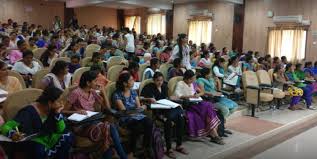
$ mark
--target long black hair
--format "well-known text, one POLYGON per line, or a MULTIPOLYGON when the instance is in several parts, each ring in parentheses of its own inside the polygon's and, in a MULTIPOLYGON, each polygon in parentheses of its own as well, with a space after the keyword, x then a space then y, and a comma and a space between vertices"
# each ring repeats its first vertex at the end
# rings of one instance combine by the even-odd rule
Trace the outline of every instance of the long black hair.
POLYGON ((48 47, 42 55, 41 54, 40 60, 46 68, 47 67, 51 64, 48 63, 49 55, 50 57, 50 52, 54 50, 55 48, 56 50, 56 46, 51 44, 51 45, 48 46, 48 47))
POLYGON ((207 68, 202 68, 202 70, 201 70, 199 75, 198 78, 204 78, 209 74, 211 73, 211 69, 207 68))
POLYGON ((59 98, 63 92, 62 90, 57 88, 53 86, 50 86, 46 88, 43 92, 38 98, 36 101, 37 102, 43 105, 48 105, 48 102, 54 102, 59 99, 59 98))
POLYGON ((186 70, 185 74, 184 72, 183 80, 187 80, 195 76, 195 73, 191 70, 186 70))
POLYGON ((96 79, 98 74, 98 72, 96 71, 87 71, 83 73, 80 79, 79 87, 82 88, 88 87, 87 86, 87 82, 90 82, 96 79))
POLYGON ((120 74, 116 83, 116 88, 121 91, 124 91, 124 83, 128 83, 129 79, 131 78, 131 74, 127 72, 122 73, 120 74))
POLYGON ((185 34, 178 34, 177 44, 179 48, 179 52, 178 52, 180 60, 181 59, 183 59, 183 49, 182 40, 188 36, 185 34))

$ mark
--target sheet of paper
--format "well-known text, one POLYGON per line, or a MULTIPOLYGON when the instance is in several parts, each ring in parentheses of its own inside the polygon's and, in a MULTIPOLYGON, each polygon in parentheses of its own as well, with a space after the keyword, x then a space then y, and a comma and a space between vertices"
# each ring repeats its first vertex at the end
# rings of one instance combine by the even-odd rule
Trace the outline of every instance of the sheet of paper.
POLYGON ((163 99, 156 102, 159 104, 166 105, 172 107, 170 108, 175 108, 181 105, 179 104, 166 99, 163 99))
POLYGON ((67 118, 69 120, 76 121, 78 122, 84 120, 97 114, 98 114, 98 112, 86 111, 87 114, 85 115, 80 114, 76 113, 73 114, 67 118))
POLYGON ((151 106, 151 109, 171 109, 172 107, 167 105, 159 104, 151 104, 150 108, 151 106))
POLYGON ((140 86, 141 82, 134 82, 133 89, 134 90, 138 90, 140 86))
POLYGON ((7 98, 8 94, 8 92, 2 89, 0 89, 0 103, 4 102, 7 98))

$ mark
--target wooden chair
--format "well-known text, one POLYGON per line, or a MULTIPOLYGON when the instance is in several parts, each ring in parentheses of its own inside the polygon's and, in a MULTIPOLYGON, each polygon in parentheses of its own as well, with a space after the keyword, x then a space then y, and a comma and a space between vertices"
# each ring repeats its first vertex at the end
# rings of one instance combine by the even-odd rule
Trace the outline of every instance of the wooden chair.
POLYGON ((86 66, 92 59, 92 57, 86 57, 82 59, 81 62, 80 62, 82 67, 86 67, 86 66))
POLYGON ((125 64, 126 66, 126 61, 123 57, 119 56, 113 56, 109 58, 107 62, 107 68, 111 68, 112 66, 117 65, 125 64))
POLYGON ((42 90, 38 89, 31 88, 27 88, 20 91, 9 94, 6 100, 3 105, 3 116, 6 121, 10 120, 11 119, 16 115, 18 111, 29 104, 30 104, 36 101, 37 98, 42 94, 42 90))
POLYGON ((71 80, 71 84, 73 85, 80 80, 81 75, 85 72, 90 70, 90 67, 82 67, 78 69, 74 72, 74 73, 71 80))
POLYGON ((123 69, 123 68, 127 66, 124 65, 117 65, 110 67, 108 70, 107 74, 107 78, 111 81, 117 81, 117 79, 120 73, 123 69))
POLYGON ((70 58, 66 57, 58 57, 60 58, 56 58, 52 59, 49 69, 51 70, 55 65, 56 62, 59 61, 64 61, 68 63, 70 63, 71 59, 70 61, 70 58))
POLYGON ((37 48, 33 50, 33 54, 34 56, 33 57, 37 59, 40 59, 41 55, 48 49, 46 48, 37 48))
POLYGON ((139 93, 140 95, 142 91, 145 86, 151 83, 153 83, 153 80, 152 79, 148 79, 143 81, 142 81, 139 87, 139 93))
POLYGON ((168 72, 171 67, 173 67, 173 65, 171 64, 165 63, 159 66, 161 67, 159 69, 162 74, 163 74, 164 80, 164 81, 168 81, 168 72))
POLYGON ((150 67, 150 64, 141 64, 139 68, 139 73, 138 71, 139 77, 139 78, 142 82, 143 80, 143 74, 145 70, 149 65, 150 67))
POLYGON ((39 89, 41 85, 41 81, 44 77, 46 75, 51 71, 47 68, 45 69, 43 69, 35 73, 32 78, 32 88, 37 88, 39 89))
POLYGON ((168 90, 169 88, 168 92, 168 96, 172 96, 173 95, 176 88, 176 86, 178 82, 183 80, 183 77, 182 76, 179 76, 171 78, 168 82, 168 90))
POLYGON ((272 93, 262 93, 263 89, 264 88, 260 86, 258 80, 256 73, 252 71, 245 71, 242 76, 242 80, 244 88, 244 92, 246 101, 246 103, 252 106, 252 112, 251 116, 254 117, 255 115, 255 108, 259 106, 261 102, 268 102, 266 103, 273 101, 274 97, 272 93))
POLYGON ((23 90, 24 89, 26 88, 26 84, 21 74, 17 72, 12 70, 8 70, 8 75, 11 76, 16 77, 20 82, 23 90))

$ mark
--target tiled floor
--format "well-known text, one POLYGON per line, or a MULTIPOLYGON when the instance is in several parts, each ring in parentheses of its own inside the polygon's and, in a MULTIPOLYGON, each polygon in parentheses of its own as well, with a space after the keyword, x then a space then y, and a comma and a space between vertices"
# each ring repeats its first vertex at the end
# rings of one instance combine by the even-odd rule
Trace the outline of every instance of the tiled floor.
POLYGON ((316 153, 317 127, 315 127, 305 132, 286 141, 254 157, 253 159, 316 159, 317 157, 316 153))
MULTIPOLYGON (((258 118, 253 118, 242 116, 229 119, 227 125, 234 131, 234 135, 230 136, 229 138, 225 138, 226 145, 222 146, 216 145, 210 142, 206 139, 200 142, 186 141, 183 145, 190 153, 189 155, 185 156, 177 153, 177 158, 182 159, 190 159, 194 158, 205 159, 212 158, 212 156, 218 153, 227 151, 227 150, 240 145, 241 144, 253 139, 262 134, 274 130, 274 129, 284 125, 306 117, 315 113, 317 113, 317 111, 310 110, 306 110, 290 111, 285 109, 285 110, 268 111, 257 113, 258 118)), ((265 158, 268 159, 274 159, 272 158, 265 158)))

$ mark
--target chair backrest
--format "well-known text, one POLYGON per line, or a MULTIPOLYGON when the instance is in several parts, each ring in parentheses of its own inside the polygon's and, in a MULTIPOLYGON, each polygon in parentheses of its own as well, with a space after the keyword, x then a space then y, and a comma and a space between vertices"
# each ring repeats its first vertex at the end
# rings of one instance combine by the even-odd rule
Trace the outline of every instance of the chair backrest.
POLYGON ((90 50, 90 49, 94 50, 98 51, 96 50, 100 50, 101 46, 97 44, 89 44, 86 48, 86 50, 90 50))
POLYGON ((47 68, 45 69, 40 70, 33 75, 32 80, 32 88, 40 88, 41 84, 41 81, 45 75, 46 75, 51 71, 47 68))
POLYGON ((159 69, 162 74, 163 74, 164 80, 164 81, 168 81, 168 70, 172 67, 174 66, 171 64, 163 63, 165 64, 160 65, 160 68, 159 69))
POLYGON ((268 73, 270 77, 272 83, 273 79, 274 69, 270 69, 269 71, 268 69, 268 73))
POLYGON ((150 67, 150 64, 141 64, 139 68, 139 73, 138 71, 139 77, 139 78, 142 82, 143 78, 143 74, 145 70, 149 65, 150 67))
POLYGON ((28 88, 23 90, 9 94, 6 100, 3 105, 3 116, 6 121, 11 119, 16 115, 18 111, 29 104, 33 103, 42 93, 42 90, 38 89, 30 88, 28 88))
POLYGON ((243 71, 242 80, 244 88, 246 88, 248 86, 253 86, 258 87, 259 85, 258 79, 256 73, 252 71, 245 71, 244 73, 243 71))
POLYGON ((92 57, 86 57, 82 59, 81 62, 80 62, 82 67, 86 67, 86 66, 92 59, 92 57))
POLYGON ((33 50, 33 54, 34 56, 33 57, 37 59, 40 59, 41 55, 48 49, 46 48, 37 48, 33 50))
POLYGON ((74 73, 72 77, 71 84, 73 85, 80 80, 82 74, 85 72, 90 70, 90 67, 82 67, 78 69, 74 72, 74 73))
POLYGON ((56 58, 52 59, 49 69, 51 70, 55 65, 56 62, 59 61, 64 61, 68 63, 70 63, 71 59, 70 61, 70 58, 66 57, 58 57, 60 58, 56 58))
POLYGON ((172 96, 175 90, 177 82, 181 81, 182 79, 183 81, 183 77, 182 76, 179 76, 171 78, 168 82, 168 96, 172 96))
POLYGON ((115 92, 116 88, 116 82, 112 82, 108 84, 107 84, 105 88, 105 93, 108 99, 109 99, 110 105, 114 106, 112 105, 114 105, 112 102, 112 94, 115 92))
POLYGON ((44 68, 44 66, 42 62, 38 59, 37 58, 33 58, 33 61, 39 62, 37 63, 42 67, 40 68, 44 68))
POLYGON ((26 84, 21 74, 17 72, 12 70, 8 70, 8 75, 11 76, 16 77, 20 82, 23 90, 24 89, 26 88, 26 84))
POLYGON ((65 105, 66 102, 67 104, 69 95, 74 89, 78 88, 78 86, 72 86, 67 88, 66 88, 60 97, 59 100, 63 102, 65 107, 64 106, 64 110, 69 110, 71 109, 71 105, 65 105))
POLYGON ((117 81, 118 77, 120 73, 123 69, 123 68, 127 66, 124 65, 117 65, 110 67, 108 70, 107 74, 107 78, 111 81, 117 81))
POLYGON ((144 87, 149 84, 154 82, 153 81, 152 79, 148 79, 146 80, 145 80, 140 83, 139 90, 139 95, 141 95, 141 93, 144 87))
POLYGON ((255 73, 257 74, 259 84, 272 85, 270 76, 269 75, 267 71, 263 70, 259 70, 255 73))
POLYGON ((123 57, 119 56, 113 56, 109 58, 107 62, 107 68, 110 68, 115 65, 119 65, 123 62, 125 62, 125 59, 123 57))
POLYGON ((84 57, 92 57, 93 53, 97 51, 96 49, 86 49, 84 53, 84 57))

